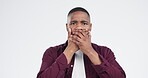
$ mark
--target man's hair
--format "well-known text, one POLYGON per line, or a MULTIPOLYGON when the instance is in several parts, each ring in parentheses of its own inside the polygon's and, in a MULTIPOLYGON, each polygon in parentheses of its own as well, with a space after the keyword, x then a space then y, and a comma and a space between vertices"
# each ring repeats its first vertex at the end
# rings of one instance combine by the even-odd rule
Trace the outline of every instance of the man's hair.
POLYGON ((79 11, 81 11, 87 13, 87 14, 90 18, 90 15, 87 10, 81 7, 76 7, 72 9, 71 9, 68 14, 68 16, 74 12, 79 11))

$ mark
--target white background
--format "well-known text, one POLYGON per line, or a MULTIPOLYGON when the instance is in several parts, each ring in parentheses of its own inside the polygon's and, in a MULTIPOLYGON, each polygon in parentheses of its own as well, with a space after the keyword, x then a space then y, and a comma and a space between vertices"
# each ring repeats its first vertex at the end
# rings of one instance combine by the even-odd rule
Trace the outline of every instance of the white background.
POLYGON ((118 62, 122 66, 125 71, 128 78, 148 78, 148 63, 147 59, 148 45, 148 0, 0 0, 0 78, 35 78, 40 68, 42 57, 44 52, 48 47, 58 45, 64 43, 67 39, 67 34, 65 26, 66 21, 66 17, 69 10, 76 6, 81 6, 87 9, 90 13, 93 26, 92 32, 92 42, 93 42, 99 45, 103 45, 109 47, 114 52, 118 62))

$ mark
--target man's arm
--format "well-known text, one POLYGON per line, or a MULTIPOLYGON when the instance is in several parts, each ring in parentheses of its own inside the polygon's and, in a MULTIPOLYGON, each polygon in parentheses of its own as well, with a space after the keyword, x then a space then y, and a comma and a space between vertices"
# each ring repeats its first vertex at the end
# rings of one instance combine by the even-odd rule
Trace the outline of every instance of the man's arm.
POLYGON ((57 49, 54 49, 54 50, 51 48, 50 48, 44 53, 42 65, 39 73, 38 74, 37 78, 64 78, 66 69, 71 61, 72 58, 74 54, 78 49, 78 46, 74 43, 72 41, 71 29, 67 26, 68 34, 68 44, 66 48, 62 54, 57 58, 55 58, 53 57, 57 55, 56 53, 55 55, 57 49))
POLYGON ((99 59, 98 54, 93 48, 89 50, 86 52, 86 54, 94 65, 100 65, 102 63, 100 57, 99 59))
POLYGON ((109 48, 105 47, 104 47, 101 53, 103 54, 99 54, 101 52, 98 52, 98 57, 99 57, 102 63, 100 65, 96 65, 92 64, 92 65, 100 78, 126 78, 125 72, 124 71, 121 67, 117 62, 115 59, 115 57, 113 53, 109 48))
POLYGON ((105 50, 103 52, 104 57, 100 54, 95 51, 94 49, 90 50, 89 49, 87 53, 86 51, 87 54, 86 55, 88 56, 92 63, 92 65, 95 70, 100 78, 126 78, 126 77, 125 73, 121 67, 117 62, 115 59, 115 57, 113 53, 109 48, 105 48, 105 50))
POLYGON ((91 36, 90 34, 86 34, 86 32, 81 30, 80 31, 73 33, 76 34, 72 37, 74 38, 73 42, 77 44, 82 52, 88 56, 91 61, 93 66, 97 73, 100 78, 125 78, 125 74, 121 67, 120 66, 116 61, 113 53, 110 49, 106 48, 103 48, 106 50, 102 51, 104 53, 101 53, 105 56, 103 56, 99 54, 101 52, 96 52, 93 48, 91 44, 91 36))
POLYGON ((63 53, 58 57, 56 59, 57 53, 56 55, 56 51, 51 48, 50 48, 46 50, 43 56, 42 63, 40 71, 37 76, 37 78, 64 78, 66 69, 68 67, 67 60, 64 54, 63 53))
POLYGON ((72 35, 72 34, 71 30, 67 24, 66 26, 68 33, 68 45, 63 53, 65 54, 63 55, 65 55, 68 62, 67 63, 69 64, 75 52, 79 49, 77 45, 71 41, 73 40, 72 35))

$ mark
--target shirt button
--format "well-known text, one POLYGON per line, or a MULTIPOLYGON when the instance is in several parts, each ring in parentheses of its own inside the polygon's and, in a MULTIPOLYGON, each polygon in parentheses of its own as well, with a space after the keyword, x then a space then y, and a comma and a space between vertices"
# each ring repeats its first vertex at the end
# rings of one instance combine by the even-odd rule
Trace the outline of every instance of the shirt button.
POLYGON ((70 66, 73 67, 73 65, 70 66))

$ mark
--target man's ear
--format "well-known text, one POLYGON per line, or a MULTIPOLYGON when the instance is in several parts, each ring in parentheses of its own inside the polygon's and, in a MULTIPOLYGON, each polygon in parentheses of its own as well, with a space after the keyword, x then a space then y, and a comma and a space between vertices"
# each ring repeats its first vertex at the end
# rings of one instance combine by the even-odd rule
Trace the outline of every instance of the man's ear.
POLYGON ((66 22, 66 28, 67 32, 71 32, 71 29, 70 29, 68 24, 66 22))
POLYGON ((68 24, 66 22, 66 29, 68 33, 68 24))

